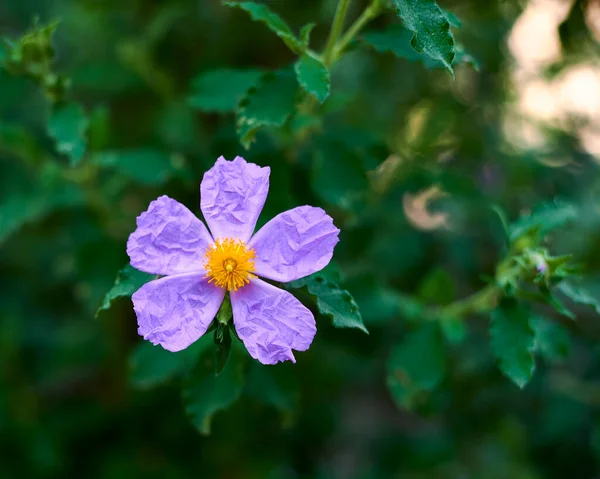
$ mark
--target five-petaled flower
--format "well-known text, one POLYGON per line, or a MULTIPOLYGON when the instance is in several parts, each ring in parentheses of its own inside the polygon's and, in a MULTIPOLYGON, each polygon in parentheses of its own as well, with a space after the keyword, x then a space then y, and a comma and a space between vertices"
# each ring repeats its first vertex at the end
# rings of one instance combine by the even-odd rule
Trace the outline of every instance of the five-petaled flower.
POLYGON ((286 211, 273 218, 253 236, 254 229, 268 192, 270 169, 246 162, 241 156, 227 162, 222 156, 204 176, 200 186, 201 209, 211 234, 197 217, 181 204, 166 196, 159 197, 137 219, 137 228, 129 237, 127 250, 132 266, 142 271, 166 276, 143 285, 132 297, 141 336, 171 351, 181 351, 200 338, 207 330, 219 309, 227 291, 229 290, 236 331, 252 357, 264 364, 272 364, 286 360, 296 361, 291 350, 306 351, 311 344, 316 332, 315 320, 311 312, 290 293, 261 280, 258 276, 280 282, 289 282, 321 270, 331 261, 339 232, 331 218, 321 208, 302 206, 286 211))

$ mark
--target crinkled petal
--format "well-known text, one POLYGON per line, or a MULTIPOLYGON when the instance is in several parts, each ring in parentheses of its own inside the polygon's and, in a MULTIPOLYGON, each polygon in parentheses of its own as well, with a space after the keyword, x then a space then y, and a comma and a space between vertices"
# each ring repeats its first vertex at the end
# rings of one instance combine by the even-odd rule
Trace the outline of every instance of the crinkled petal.
POLYGON ((154 274, 167 275, 182 273, 204 271, 204 255, 207 248, 213 241, 208 231, 202 222, 182 204, 166 196, 162 196, 150 203, 148 210, 140 215, 137 219, 137 229, 130 235, 127 245, 127 250, 132 266, 139 270, 154 274))
POLYGON ((247 163, 242 157, 236 157, 232 162, 220 157, 212 168, 206 172, 201 183, 201 210, 214 238, 217 239, 225 237, 236 238, 246 242, 250 239, 260 213, 264 205, 268 191, 270 168, 266 167, 262 168, 252 163, 247 163))
POLYGON ((288 282, 307 276, 324 268, 332 258, 334 248, 338 241, 339 230, 334 226, 332 218, 320 208, 308 206, 301 206, 280 214, 263 226, 249 242, 248 246, 254 249, 256 254, 255 265, 255 272, 260 276, 277 281, 288 282))
POLYGON ((291 294, 287 292, 258 279, 253 279, 250 283, 234 292, 230 292, 234 324, 238 335, 243 342, 251 356, 264 364, 274 364, 280 361, 290 360, 296 362, 292 350, 303 351, 308 349, 316 333, 316 325, 315 320, 311 312, 291 294))
POLYGON ((183 350, 200 338, 204 334, 214 318, 223 300, 226 290, 210 284, 204 279, 205 273, 189 273, 169 276, 147 283, 134 293, 132 298, 139 325, 138 333, 154 344, 160 344, 163 348, 173 352, 183 350))

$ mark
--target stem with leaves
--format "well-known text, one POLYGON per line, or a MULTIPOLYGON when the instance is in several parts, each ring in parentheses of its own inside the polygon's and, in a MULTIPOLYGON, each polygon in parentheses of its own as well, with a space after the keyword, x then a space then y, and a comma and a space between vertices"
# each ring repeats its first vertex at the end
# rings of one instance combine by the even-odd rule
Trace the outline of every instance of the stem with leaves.
POLYGON ((323 59, 326 66, 330 66, 334 60, 334 54, 339 37, 342 32, 345 17, 350 4, 350 0, 339 0, 329 36, 323 55, 323 59))

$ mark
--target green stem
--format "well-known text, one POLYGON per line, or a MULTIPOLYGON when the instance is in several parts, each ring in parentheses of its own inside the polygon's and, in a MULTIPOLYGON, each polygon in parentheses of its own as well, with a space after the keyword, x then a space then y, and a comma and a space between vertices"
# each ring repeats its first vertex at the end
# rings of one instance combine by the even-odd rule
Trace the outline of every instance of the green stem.
POLYGON ((328 40, 323 55, 323 59, 326 66, 330 66, 334 58, 334 53, 338 39, 342 31, 345 17, 351 0, 339 0, 328 40))
POLYGON ((490 311, 494 309, 500 297, 500 291, 496 285, 489 285, 468 297, 450 304, 441 309, 442 316, 459 317, 463 317, 473 313, 482 313, 490 311))
POLYGON ((361 15, 351 26, 346 32, 337 44, 334 49, 332 57, 332 62, 334 62, 343 52, 348 45, 355 37, 366 25, 368 23, 379 15, 382 12, 380 0, 373 0, 369 6, 365 9, 361 15))

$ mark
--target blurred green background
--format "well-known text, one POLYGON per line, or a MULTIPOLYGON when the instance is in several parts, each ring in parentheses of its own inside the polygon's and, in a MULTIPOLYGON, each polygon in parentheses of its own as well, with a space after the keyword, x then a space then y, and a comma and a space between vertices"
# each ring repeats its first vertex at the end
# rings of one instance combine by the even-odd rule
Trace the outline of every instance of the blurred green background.
MULTIPOLYGON (((534 306, 536 323, 536 372, 522 391, 499 371, 488 336, 488 314, 464 315, 458 339, 419 343, 412 335, 421 320, 418 305, 447 304, 483 288, 506 252, 502 223, 491 206, 501 207, 512 221, 559 196, 575 205, 581 213, 571 225, 552 236, 546 246, 555 254, 571 253, 583 265, 589 292, 600 295, 599 221, 600 101, 600 2, 548 0, 440 0, 440 5, 463 20, 455 35, 471 60, 454 66, 456 78, 415 56, 376 51, 368 35, 399 23, 392 10, 371 22, 332 69, 330 97, 319 107, 304 98, 284 127, 260 131, 249 150, 243 148, 236 133, 235 105, 248 87, 206 79, 206 73, 219 69, 281 70, 290 66, 295 56, 263 25, 216 0, 8 0, 0 3, 0 36, 15 42, 31 29, 58 20, 53 42, 57 54, 41 86, 13 67, 0 70, 0 478, 59 477, 112 478, 471 478, 475 479, 600 478, 600 328, 591 308, 575 305, 576 323, 545 306, 534 306), (185 412, 181 381, 188 367, 142 346, 130 299, 120 298, 95 315, 126 261, 125 244, 138 216, 158 195, 167 194, 199 214, 199 181, 220 154, 271 166, 271 190, 259 224, 289 208, 304 204, 324 207, 342 230, 335 257, 339 283, 354 296, 370 335, 355 329, 335 329, 304 291, 298 295, 317 315, 318 334, 309 352, 296 354, 298 362, 266 368, 247 360, 241 397, 213 418, 210 435, 201 435, 185 412), (81 105, 87 119, 85 156, 73 167, 49 134, 50 103, 45 95, 55 93, 81 105), (391 350, 402 344, 400 355, 409 370, 435 368, 434 377, 400 390, 389 362, 391 350)), ((284 17, 294 32, 315 21, 310 47, 321 51, 338 3, 332 0, 273 0, 262 2, 284 17)), ((359 16, 367 2, 352 1, 346 24, 359 16)), ((200 397, 212 393, 198 386, 193 392, 200 397)))

